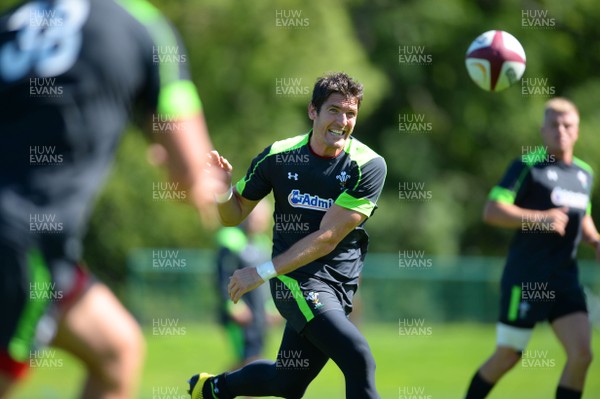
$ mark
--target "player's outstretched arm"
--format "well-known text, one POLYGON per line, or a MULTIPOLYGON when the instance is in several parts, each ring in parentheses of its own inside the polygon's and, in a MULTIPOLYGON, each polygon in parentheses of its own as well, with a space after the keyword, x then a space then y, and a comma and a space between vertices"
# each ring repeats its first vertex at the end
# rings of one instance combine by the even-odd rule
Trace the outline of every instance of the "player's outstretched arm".
POLYGON ((488 201, 485 206, 484 210, 483 219, 488 224, 500 227, 518 229, 522 228, 525 223, 546 224, 552 226, 553 230, 560 235, 564 236, 566 226, 568 222, 568 208, 554 208, 543 211, 522 208, 516 205, 503 202, 493 201, 488 201))
MULTIPOLYGON (((358 212, 350 210, 334 204, 326 213, 323 218, 319 229, 297 242, 286 251, 274 258, 272 262, 273 268, 271 276, 286 274, 330 253, 334 250, 341 240, 365 220, 366 216, 358 212)), ((265 280, 259 275, 258 268, 246 268, 236 271, 233 275, 228 286, 230 297, 236 303, 243 294, 260 286, 265 280)))
POLYGON ((583 218, 582 225, 582 240, 586 243, 591 245, 596 251, 596 260, 600 261, 600 235, 591 216, 588 214, 583 218))

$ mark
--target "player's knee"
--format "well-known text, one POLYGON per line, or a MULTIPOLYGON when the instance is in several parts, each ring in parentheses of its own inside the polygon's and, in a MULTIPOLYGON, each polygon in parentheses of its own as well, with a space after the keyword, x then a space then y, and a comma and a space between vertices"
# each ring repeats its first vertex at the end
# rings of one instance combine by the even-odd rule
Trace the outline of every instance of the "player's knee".
POLYGON ((273 387, 277 397, 281 397, 287 399, 299 399, 303 397, 307 388, 314 377, 312 373, 308 371, 284 370, 277 370, 273 379, 274 383, 273 387))
POLYGON ((582 367, 588 367, 591 363, 593 359, 593 354, 590 347, 586 345, 581 345, 583 346, 578 346, 574 349, 567 352, 567 357, 569 362, 574 363, 582 367))
POLYGON ((346 378, 362 378, 374 374, 376 366, 375 360, 368 344, 365 339, 363 341, 355 343, 351 349, 349 349, 347 359, 343 365, 339 365, 346 378))
POLYGON ((145 353, 145 341, 141 329, 138 324, 134 322, 135 323, 131 323, 130 327, 121 334, 119 340, 116 345, 117 360, 121 367, 131 372, 138 369, 142 366, 145 353))
POLYGON ((511 348, 497 348, 497 349, 493 357, 494 357, 495 363, 504 371, 508 371, 517 364, 521 357, 521 352, 511 348))
POLYGON ((128 328, 124 329, 118 334, 113 335, 113 341, 102 352, 98 358, 98 364, 94 367, 90 368, 90 372, 100 379, 104 385, 120 390, 130 385, 129 381, 135 380, 141 369, 145 352, 145 342, 141 330, 137 324, 133 323, 128 328))

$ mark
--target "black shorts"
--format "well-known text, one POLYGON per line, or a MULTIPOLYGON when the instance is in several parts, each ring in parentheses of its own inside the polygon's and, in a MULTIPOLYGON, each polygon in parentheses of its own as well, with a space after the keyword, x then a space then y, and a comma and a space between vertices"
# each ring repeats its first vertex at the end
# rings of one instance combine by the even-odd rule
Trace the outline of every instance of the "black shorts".
POLYGON ((504 324, 524 328, 531 328, 540 321, 552 322, 560 317, 577 312, 588 312, 584 293, 582 288, 574 278, 572 281, 550 282, 539 282, 503 283, 501 287, 500 310, 499 321, 504 324))
MULTIPOLYGON (((310 279, 303 281, 299 281, 285 275, 270 280, 271 293, 275 304, 280 313, 292 327, 296 331, 300 333, 308 323, 317 315, 332 310, 340 310, 347 314, 351 311, 351 307, 342 305, 342 295, 338 292, 330 285, 322 281, 315 279, 310 279)), ((345 294, 352 299, 353 291, 350 291, 345 294)))
POLYGON ((63 258, 56 258, 54 251, 44 251, 35 247, 27 249, 0 240, 0 307, 3 313, 0 325, 0 372, 14 379, 21 377, 26 372, 32 350, 47 345, 53 339, 59 317, 94 281, 90 274, 76 263, 63 258))

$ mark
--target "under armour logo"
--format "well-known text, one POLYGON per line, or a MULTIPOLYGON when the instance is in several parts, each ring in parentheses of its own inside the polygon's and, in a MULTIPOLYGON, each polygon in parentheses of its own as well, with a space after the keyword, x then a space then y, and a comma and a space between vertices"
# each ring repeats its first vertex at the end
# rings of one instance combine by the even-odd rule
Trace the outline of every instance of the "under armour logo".
POLYGON ((298 179, 298 173, 291 174, 293 173, 289 172, 288 173, 288 179, 292 179, 297 181, 298 179))
POLYGON ((519 305, 519 317, 521 318, 525 318, 531 306, 526 302, 521 302, 519 305))
POLYGON ((558 175, 556 171, 551 169, 550 168, 547 172, 547 178, 551 181, 557 181, 558 179, 558 175))

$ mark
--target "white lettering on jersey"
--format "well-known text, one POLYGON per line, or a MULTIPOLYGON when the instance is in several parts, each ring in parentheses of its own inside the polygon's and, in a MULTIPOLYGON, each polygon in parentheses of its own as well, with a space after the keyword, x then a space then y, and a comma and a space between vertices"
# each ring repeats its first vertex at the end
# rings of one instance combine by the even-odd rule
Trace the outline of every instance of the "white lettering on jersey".
POLYGON ((575 192, 558 187, 555 187, 551 193, 551 200, 554 205, 558 206, 562 206, 586 210, 588 205, 589 199, 589 195, 587 194, 575 192))
POLYGON ((6 43, 0 50, 0 75, 7 81, 15 81, 25 76, 32 71, 38 77, 53 77, 65 72, 75 63, 82 45, 82 36, 81 29, 88 17, 90 5, 86 0, 57 0, 52 7, 46 2, 36 1, 27 3, 21 7, 12 15, 7 24, 7 30, 16 32, 14 40, 6 43))
POLYGON ((334 200, 330 198, 322 198, 317 195, 313 195, 306 193, 300 193, 300 190, 295 189, 290 192, 288 197, 288 201, 291 206, 296 208, 300 208, 316 210, 321 211, 326 211, 334 204, 334 200))

